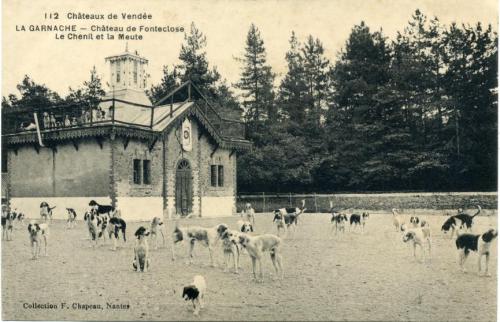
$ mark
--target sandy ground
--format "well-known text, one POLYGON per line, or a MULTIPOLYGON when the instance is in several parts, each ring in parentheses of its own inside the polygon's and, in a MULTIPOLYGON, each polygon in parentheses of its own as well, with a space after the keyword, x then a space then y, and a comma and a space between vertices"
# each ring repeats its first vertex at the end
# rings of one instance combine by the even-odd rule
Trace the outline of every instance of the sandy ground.
MULTIPOLYGON (((445 239, 439 230, 446 217, 434 216, 427 218, 434 233, 432 262, 419 263, 414 260, 408 246, 401 241, 401 235, 393 230, 391 215, 372 214, 367 223, 365 232, 348 232, 339 238, 330 232, 329 214, 304 214, 295 235, 284 238, 283 254, 285 270, 285 280, 274 280, 274 272, 269 256, 263 260, 264 284, 252 282, 250 258, 244 253, 242 259, 242 270, 239 275, 222 272, 222 251, 217 249, 216 256, 218 267, 210 268, 207 248, 197 245, 195 249, 195 263, 190 266, 186 264, 187 245, 177 245, 178 261, 171 262, 170 237, 166 246, 151 251, 152 269, 147 273, 137 273, 132 270, 133 248, 133 233, 142 223, 129 223, 127 234, 130 241, 113 253, 108 245, 90 249, 85 225, 81 221, 73 230, 67 230, 63 221, 54 222, 50 227, 49 256, 32 261, 26 226, 17 226, 13 241, 2 243, 2 318, 9 320, 351 320, 440 321, 449 320, 496 321, 497 245, 493 245, 490 266, 492 277, 480 277, 476 274, 477 254, 472 254, 465 265, 470 273, 464 274, 458 270, 454 240, 445 239), (182 287, 191 281, 195 274, 204 274, 208 285, 206 304, 199 317, 192 316, 192 306, 181 298, 182 287), (25 308, 33 303, 57 305, 56 309, 35 309, 25 308), (106 303, 123 305, 130 308, 108 308, 106 303), (76 305, 96 305, 93 309, 78 309, 76 305)), ((185 219, 181 224, 199 224, 207 227, 224 222, 234 227, 238 217, 218 219, 185 219)), ((257 214, 256 233, 274 232, 271 215, 257 214)), ((479 233, 497 225, 496 217, 476 217, 474 232, 479 233)), ((167 230, 170 235, 173 223, 167 222, 167 230)))

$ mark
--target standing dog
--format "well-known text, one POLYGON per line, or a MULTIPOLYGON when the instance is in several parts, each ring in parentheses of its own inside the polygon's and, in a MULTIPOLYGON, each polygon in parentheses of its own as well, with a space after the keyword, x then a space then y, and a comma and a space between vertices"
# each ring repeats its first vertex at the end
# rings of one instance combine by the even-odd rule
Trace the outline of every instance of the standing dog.
POLYGON ((333 232, 333 227, 335 227, 336 235, 340 232, 344 233, 345 231, 345 226, 348 221, 347 215, 342 213, 336 213, 332 214, 331 222, 332 224, 332 230, 333 232))
POLYGON ((51 219, 49 220, 52 221, 52 210, 57 207, 56 206, 52 207, 50 207, 48 203, 44 201, 40 204, 40 215, 43 220, 44 218, 44 221, 47 221, 47 219, 51 219))
POLYGON ((102 238, 104 244, 106 236, 107 227, 108 225, 106 216, 101 217, 97 215, 95 211, 93 210, 85 213, 84 218, 85 222, 86 222, 89 234, 90 246, 91 248, 93 245, 93 241, 96 246, 99 239, 102 238))
POLYGON ((68 216, 67 223, 67 228, 70 229, 74 227, 76 223, 76 219, 77 215, 74 209, 72 208, 66 208, 68 216))
POLYGON ((282 229, 286 234, 286 229, 285 216, 281 211, 277 210, 275 210, 274 214, 273 223, 277 224, 276 225, 277 231, 277 235, 279 236, 281 235, 280 232, 282 229))
POLYGON ((134 269, 138 272, 142 271, 143 272, 147 272, 149 268, 150 264, 149 255, 149 249, 146 237, 150 234, 143 226, 140 226, 135 233, 136 239, 134 250, 134 260, 133 265, 134 269))
POLYGON ((403 220, 399 214, 399 210, 395 208, 392 209, 393 219, 393 224, 395 227, 396 231, 398 231, 399 232, 401 228, 402 223, 403 225, 403 220))
POLYGON ((244 208, 241 213, 241 217, 246 216, 246 220, 252 223, 252 225, 255 225, 255 212, 253 208, 250 203, 246 203, 244 208))
POLYGON ((175 244, 184 240, 189 241, 189 263, 192 264, 193 254, 192 254, 194 247, 195 243, 198 242, 207 247, 209 252, 210 260, 212 266, 215 267, 215 264, 213 258, 212 249, 215 244, 221 237, 224 232, 229 228, 224 224, 220 224, 216 226, 211 228, 207 228, 198 226, 182 227, 176 226, 172 235, 172 260, 175 260, 175 251, 174 253, 175 244))
POLYGON ((119 237, 119 233, 121 230, 124 243, 126 242, 126 223, 123 219, 116 217, 112 217, 109 221, 109 231, 108 229, 110 239, 113 239, 113 246, 112 250, 116 250, 117 244, 117 240, 119 237))
POLYGON ((160 217, 154 217, 152 220, 150 227, 150 236, 152 243, 154 239, 155 247, 156 250, 158 247, 158 233, 160 233, 162 238, 162 244, 164 247, 165 243, 165 238, 163 230, 163 222, 160 217))
POLYGON ((41 241, 43 237, 44 249, 45 249, 44 256, 48 256, 47 251, 48 225, 45 223, 39 224, 33 220, 28 226, 28 229, 30 240, 32 251, 32 259, 37 259, 40 253, 41 245, 41 241))
POLYGON ((429 255, 429 259, 431 259, 431 232, 429 227, 425 227, 413 228, 407 230, 402 224, 403 236, 403 242, 411 241, 413 248, 413 255, 416 260, 416 246, 419 245, 422 252, 422 262, 424 261, 425 255, 424 247, 424 243, 427 243, 428 247, 429 255))
POLYGON ((245 234, 240 234, 238 237, 238 242, 245 248, 252 260, 253 275, 255 280, 259 281, 256 274, 256 264, 258 261, 259 269, 259 273, 260 281, 263 281, 262 264, 262 257, 264 252, 269 252, 274 267, 277 275, 282 280, 284 275, 280 249, 281 243, 281 239, 275 235, 267 234, 256 236, 252 236, 245 234))
POLYGON ((452 216, 446 220, 441 229, 445 234, 451 229, 450 239, 452 238, 455 231, 456 230, 464 228, 470 231, 472 227, 474 217, 478 215, 481 211, 481 206, 477 205, 478 211, 472 216, 463 212, 460 208, 457 215, 452 216))
POLYGON ((369 213, 367 213, 363 212, 362 215, 356 214, 352 214, 350 217, 350 231, 352 226, 354 223, 354 227, 358 227, 357 226, 361 227, 362 232, 364 232, 364 229, 365 223, 369 216, 369 213))
POLYGON ((204 295, 206 291, 207 286, 204 277, 200 275, 195 275, 193 281, 191 284, 184 287, 182 295, 183 299, 192 301, 194 309, 194 315, 199 315, 200 308, 204 308, 204 295))
POLYGON ((15 213, 12 213, 6 209, 2 212, 1 222, 2 228, 2 240, 10 241, 12 240, 13 230, 13 222, 15 218, 15 213))
POLYGON ((223 249, 225 267, 223 272, 227 272, 229 270, 229 266, 232 256, 234 267, 235 273, 238 274, 240 251, 237 239, 240 233, 228 229, 223 232, 221 237, 223 249))
POLYGON ((89 206, 93 208, 96 212, 98 216, 99 215, 107 214, 109 218, 113 217, 115 213, 116 210, 115 207, 114 207, 110 205, 102 205, 98 204, 95 200, 91 200, 89 203, 89 206))
POLYGON ((493 240, 498 236, 498 231, 494 229, 490 229, 481 235, 476 235, 465 233, 458 236, 456 242, 456 246, 458 250, 459 254, 459 265, 464 274, 466 271, 464 267, 464 264, 471 250, 478 253, 478 274, 481 275, 481 261, 483 256, 485 256, 485 276, 491 276, 488 270, 489 262, 489 258, 490 252, 489 250, 493 240))

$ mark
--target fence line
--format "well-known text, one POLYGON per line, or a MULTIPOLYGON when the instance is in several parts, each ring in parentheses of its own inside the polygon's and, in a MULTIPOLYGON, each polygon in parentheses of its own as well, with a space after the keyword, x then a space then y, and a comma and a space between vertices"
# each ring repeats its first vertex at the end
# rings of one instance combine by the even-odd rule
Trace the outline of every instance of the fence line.
POLYGON ((286 207, 297 207, 301 205, 301 201, 305 200, 307 212, 329 212, 331 209, 331 205, 336 209, 351 209, 384 210, 389 211, 393 208, 408 209, 441 209, 474 208, 479 204, 485 209, 497 209, 497 192, 439 192, 435 193, 423 192, 395 193, 377 193, 319 194, 313 193, 309 194, 277 193, 269 193, 263 192, 258 194, 244 194, 242 193, 237 196, 237 208, 240 212, 246 203, 251 203, 254 208, 257 212, 269 212, 275 209, 286 207))

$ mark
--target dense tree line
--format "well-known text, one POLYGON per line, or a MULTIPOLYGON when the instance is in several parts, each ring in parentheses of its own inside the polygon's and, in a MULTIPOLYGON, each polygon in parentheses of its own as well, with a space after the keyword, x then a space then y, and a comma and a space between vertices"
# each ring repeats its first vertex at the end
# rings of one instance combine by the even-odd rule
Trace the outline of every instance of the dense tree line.
MULTIPOLYGON (((301 192, 426 190, 430 191, 465 190, 496 190, 497 174, 497 35, 490 26, 477 25, 441 24, 437 18, 430 19, 417 9, 407 24, 394 39, 388 39, 381 30, 373 31, 363 22, 353 27, 345 45, 336 57, 326 57, 323 42, 311 35, 302 41, 292 32, 289 41, 289 48, 284 57, 288 71, 278 80, 267 61, 265 44, 259 28, 252 24, 248 32, 242 55, 235 60, 241 65, 240 79, 230 87, 214 66, 210 68, 205 49, 208 39, 193 23, 179 52, 179 64, 163 67, 163 78, 147 92, 151 101, 156 102, 185 81, 191 80, 225 118, 241 119, 246 123, 247 136, 253 143, 253 149, 238 156, 238 191, 280 191, 301 192)), ((52 104, 67 101, 92 101, 103 95, 94 69, 90 81, 64 98, 26 77, 18 87, 22 98, 12 95, 2 100, 2 106, 33 104, 52 104)))

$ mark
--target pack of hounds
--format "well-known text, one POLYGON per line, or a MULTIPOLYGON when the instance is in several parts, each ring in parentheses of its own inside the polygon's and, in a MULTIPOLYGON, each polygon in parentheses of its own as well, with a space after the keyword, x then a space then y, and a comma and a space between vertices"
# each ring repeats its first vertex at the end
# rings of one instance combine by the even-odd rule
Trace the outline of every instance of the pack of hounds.
MULTIPOLYGON (((256 282, 263 282, 262 259, 267 252, 275 269, 277 279, 284 279, 282 253, 283 241, 281 235, 295 232, 300 222, 299 218, 306 211, 304 199, 299 207, 278 208, 273 211, 273 224, 276 229, 276 234, 255 234, 255 212, 250 203, 247 203, 241 213, 241 218, 232 230, 225 222, 212 227, 190 226, 180 226, 176 221, 171 237, 171 260, 176 261, 175 247, 183 241, 187 244, 188 264, 192 264, 194 256, 193 251, 196 244, 201 244, 208 249, 211 266, 215 266, 213 251, 222 250, 224 261, 224 273, 231 270, 238 275, 240 268, 240 256, 245 253, 251 258, 253 278, 256 282)), ((458 261, 460 269, 465 272, 464 263, 471 252, 478 252, 478 273, 482 271, 482 258, 485 257, 484 275, 490 276, 488 269, 491 245, 498 233, 496 229, 490 229, 482 234, 471 234, 474 219, 481 211, 481 207, 477 206, 477 212, 473 215, 466 214, 462 209, 445 221, 441 229, 445 234, 450 233, 450 237, 457 236, 455 243, 458 251, 458 261)), ((116 250, 118 240, 122 239, 123 243, 127 242, 126 233, 127 223, 121 216, 119 209, 109 205, 102 205, 91 199, 89 203, 89 210, 84 213, 83 218, 88 232, 89 246, 94 248, 101 240, 105 244, 107 239, 112 241, 112 250, 116 250)), ((147 272, 151 269, 150 242, 156 250, 159 244, 166 246, 166 230, 163 220, 159 217, 154 217, 148 227, 140 226, 135 233, 132 267, 136 272, 147 272)), ((400 210, 393 208, 392 219, 395 230, 402 234, 402 241, 410 244, 415 258, 418 245, 424 262, 426 247, 431 261, 431 230, 427 221, 413 215, 406 224, 400 210)), ((43 255, 48 256, 49 225, 52 220, 52 207, 46 201, 40 204, 40 222, 32 219, 28 225, 32 259, 38 259, 43 244, 43 255)), ((335 210, 331 202, 331 231, 340 236, 345 233, 347 224, 350 231, 360 230, 363 234, 370 215, 366 212, 349 214, 335 210)), ((207 284, 203 276, 197 275, 183 289, 182 298, 192 303, 195 316, 203 307, 207 284)), ((24 223, 25 215, 2 205, 2 240, 11 241, 15 222, 24 223)), ((66 208, 67 216, 67 229, 75 228, 77 214, 73 208, 66 208)))

